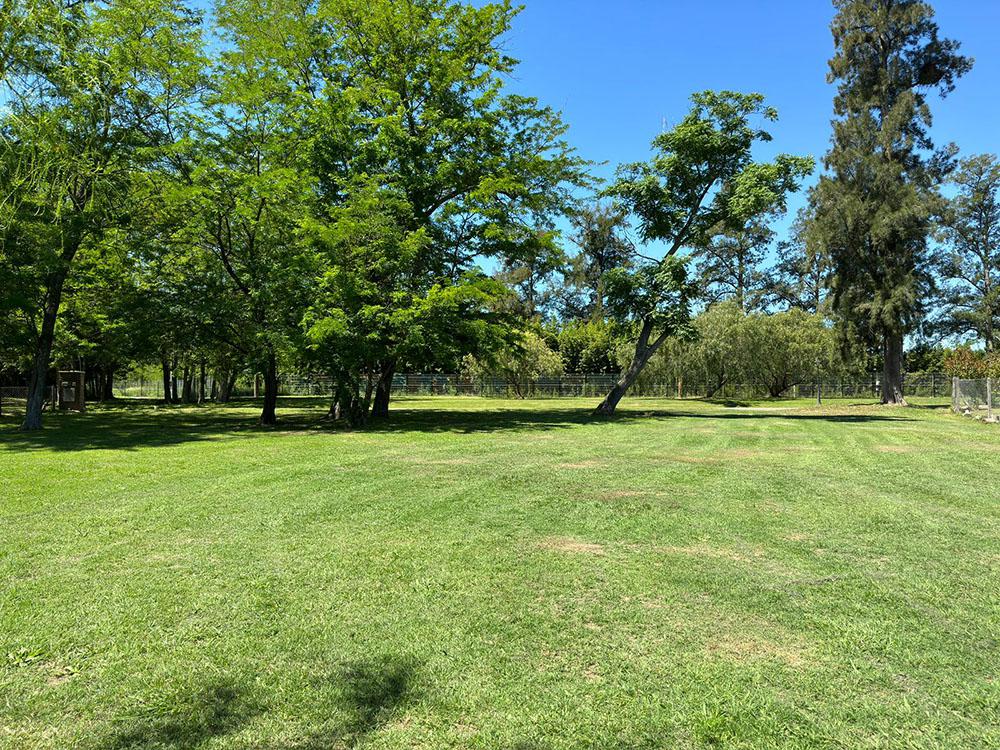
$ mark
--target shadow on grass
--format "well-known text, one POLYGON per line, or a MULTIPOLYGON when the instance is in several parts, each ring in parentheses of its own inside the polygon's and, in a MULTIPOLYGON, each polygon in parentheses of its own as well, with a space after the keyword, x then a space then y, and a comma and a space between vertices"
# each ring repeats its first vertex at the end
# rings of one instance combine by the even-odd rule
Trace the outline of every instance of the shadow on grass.
POLYGON ((347 717, 330 721, 301 740, 289 746, 306 750, 325 750, 332 747, 354 747, 397 717, 401 708, 414 696, 414 684, 417 667, 416 661, 408 658, 390 657, 345 663, 318 681, 313 688, 328 696, 329 703, 327 709, 347 717))
POLYGON ((126 750, 155 747, 176 750, 199 747, 212 739, 236 732, 250 720, 261 712, 260 707, 246 699, 236 687, 227 682, 210 686, 194 695, 182 704, 173 715, 144 719, 136 725, 120 730, 99 746, 104 750, 126 750))
MULTIPOLYGON (((189 442, 226 440, 292 431, 320 434, 342 434, 347 428, 324 421, 326 399, 296 399, 279 400, 279 425, 264 429, 257 424, 252 400, 225 405, 189 406, 161 406, 153 402, 129 401, 95 407, 82 414, 72 413, 49 414, 43 431, 22 433, 13 425, 0 431, 0 449, 70 451, 103 449, 124 450, 175 445, 189 442)), ((841 413, 806 410, 795 407, 768 409, 724 409, 711 402, 712 410, 695 410, 679 401, 676 408, 644 409, 640 406, 628 405, 613 418, 595 417, 589 408, 551 403, 483 409, 410 407, 405 400, 398 402, 388 419, 372 421, 363 431, 378 433, 469 433, 561 430, 596 423, 624 424, 683 418, 707 421, 775 419, 849 424, 875 422, 894 423, 912 420, 900 413, 841 413)))
POLYGON ((397 408, 388 419, 372 422, 366 429, 371 432, 444 432, 471 433, 507 430, 544 430, 559 429, 582 425, 607 423, 624 424, 683 418, 709 421, 778 419, 797 421, 814 421, 849 424, 874 422, 895 423, 913 421, 908 416, 864 413, 851 414, 796 411, 796 407, 789 407, 788 411, 697 411, 683 408, 667 409, 625 410, 610 418, 594 416, 590 409, 570 408, 511 408, 489 411, 432 410, 397 408))

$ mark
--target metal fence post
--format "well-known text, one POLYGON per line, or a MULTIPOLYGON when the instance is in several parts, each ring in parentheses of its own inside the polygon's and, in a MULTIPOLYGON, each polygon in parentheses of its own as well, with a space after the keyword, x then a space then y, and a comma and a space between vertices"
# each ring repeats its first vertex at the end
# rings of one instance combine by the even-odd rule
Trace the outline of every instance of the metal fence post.
POLYGON ((992 387, 992 377, 988 376, 986 380, 987 417, 989 421, 993 421, 993 410, 992 387))

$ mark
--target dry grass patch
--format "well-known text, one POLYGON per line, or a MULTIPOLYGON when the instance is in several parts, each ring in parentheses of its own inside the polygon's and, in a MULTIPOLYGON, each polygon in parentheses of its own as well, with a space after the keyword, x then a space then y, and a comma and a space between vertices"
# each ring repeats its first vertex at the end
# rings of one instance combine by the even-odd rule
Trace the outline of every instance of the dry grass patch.
POLYGON ((747 554, 725 547, 717 547, 702 543, 686 546, 660 546, 653 548, 658 552, 666 554, 722 559, 743 563, 756 562, 764 559, 764 553, 762 549, 756 547, 747 554))
POLYGON ((916 448, 912 446, 892 445, 879 445, 874 448, 877 452, 893 454, 905 454, 914 452, 916 448))
POLYGON ((605 554, 605 549, 603 545, 592 543, 569 537, 550 537, 541 541, 538 545, 540 549, 570 554, 580 554, 601 555, 605 554))
POLYGON ((803 649, 794 645, 781 643, 751 636, 725 636, 709 642, 705 648, 706 655, 711 658, 719 658, 739 663, 766 661, 776 661, 791 667, 803 668, 808 662, 803 649))
POLYGON ((586 460, 578 462, 561 463, 557 465, 557 468, 572 470, 581 470, 595 468, 599 468, 605 466, 604 462, 596 460, 586 460))

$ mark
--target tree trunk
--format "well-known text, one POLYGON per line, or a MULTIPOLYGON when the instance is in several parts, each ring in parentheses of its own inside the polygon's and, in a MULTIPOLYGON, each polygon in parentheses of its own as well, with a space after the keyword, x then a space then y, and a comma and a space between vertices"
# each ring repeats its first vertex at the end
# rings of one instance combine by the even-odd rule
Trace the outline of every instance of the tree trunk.
POLYGON ((61 266, 49 278, 41 326, 31 366, 25 416, 20 429, 24 431, 39 430, 42 426, 42 413, 54 338, 54 333, 65 280, 68 274, 69 266, 75 253, 75 249, 68 249, 63 253, 61 266))
POLYGON ((389 406, 391 394, 391 388, 396 364, 395 360, 391 360, 384 365, 379 377, 375 390, 374 398, 371 415, 374 418, 386 418, 389 414, 389 406))
POLYGON ((178 366, 178 358, 175 356, 172 361, 170 366, 171 374, 171 398, 173 403, 179 403, 180 401, 177 388, 177 379, 176 375, 178 366))
POLYGON ((278 381, 276 355, 272 349, 267 355, 264 374, 264 403, 260 419, 260 425, 270 426, 276 424, 276 405, 278 393, 278 381))
POLYGON ((114 392, 114 373, 113 369, 108 369, 104 374, 103 388, 102 401, 110 401, 115 399, 114 392))
POLYGON ((883 342, 883 370, 881 388, 881 400, 882 404, 903 406, 907 405, 903 393, 903 333, 890 332, 885 334, 883 342))
POLYGON ((186 404, 190 404, 194 402, 193 375, 191 365, 185 365, 183 371, 182 394, 182 399, 186 404))
POLYGON ((161 356, 161 363, 163 383, 163 389, 164 393, 163 397, 166 404, 172 404, 171 389, 171 373, 170 362, 165 354, 161 356))
POLYGON ((602 402, 595 410, 594 414, 601 416, 613 416, 620 400, 635 381, 649 360, 656 352, 667 338, 667 332, 663 332, 651 345, 648 340, 652 332, 652 323, 647 320, 643 324, 636 346, 634 355, 631 362, 602 402))
POLYGON ((207 383, 206 366, 204 360, 201 360, 199 367, 199 377, 198 382, 197 403, 202 405, 206 399, 206 387, 207 383))

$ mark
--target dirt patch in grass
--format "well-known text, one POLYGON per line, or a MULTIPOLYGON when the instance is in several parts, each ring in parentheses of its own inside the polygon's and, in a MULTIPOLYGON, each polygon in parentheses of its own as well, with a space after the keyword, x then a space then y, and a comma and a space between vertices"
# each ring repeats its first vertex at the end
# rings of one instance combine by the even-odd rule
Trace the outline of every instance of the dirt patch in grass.
POLYGON ((711 641, 705 646, 706 656, 741 663, 760 661, 776 661, 791 667, 802 668, 808 661, 802 649, 796 646, 748 636, 725 636, 711 641))
POLYGON ((603 462, 595 460, 586 460, 584 461, 558 464, 556 468, 574 470, 580 470, 603 467, 605 465, 603 462))
POLYGON ((569 554, 580 554, 601 555, 605 554, 605 549, 602 545, 568 537, 550 537, 541 541, 537 546, 541 549, 569 554))
POLYGON ((653 548, 658 552, 666 554, 722 559, 743 563, 759 561, 764 558, 763 550, 755 549, 746 554, 739 551, 724 547, 716 547, 703 543, 686 546, 660 546, 653 548))
POLYGON ((812 535, 801 533, 794 533, 783 536, 783 540, 791 542, 801 542, 810 541, 814 538, 812 535))
POLYGON ((733 449, 718 449, 709 454, 698 454, 686 453, 666 454, 659 457, 663 460, 673 462, 697 465, 723 465, 737 461, 759 457, 767 455, 772 452, 758 449, 740 448, 733 449))

